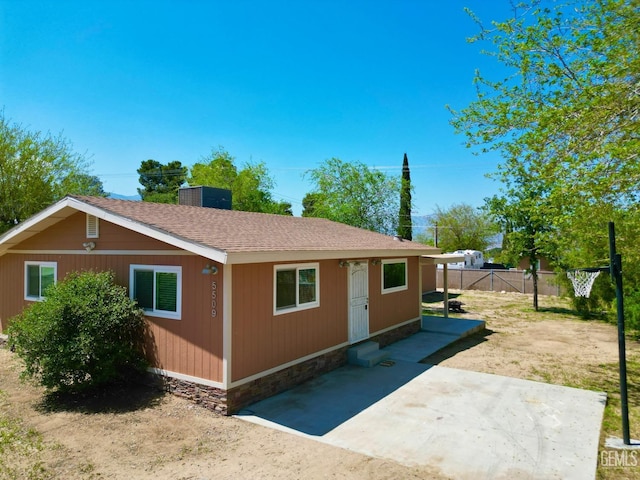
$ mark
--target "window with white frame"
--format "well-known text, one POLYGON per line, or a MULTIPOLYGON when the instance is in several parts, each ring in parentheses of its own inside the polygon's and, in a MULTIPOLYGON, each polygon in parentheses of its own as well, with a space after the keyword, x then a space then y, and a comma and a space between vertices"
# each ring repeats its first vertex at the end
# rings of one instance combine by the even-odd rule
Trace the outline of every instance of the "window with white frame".
POLYGON ((135 299, 148 316, 152 316, 180 320, 181 316, 182 284, 181 279, 181 267, 168 266, 130 265, 130 297, 135 299))
POLYGON ((382 261, 382 292, 383 294, 406 290, 408 285, 407 259, 386 259, 382 261))
POLYGON ((304 264, 278 265, 274 267, 274 314, 288 313, 294 311, 317 307, 319 306, 319 263, 304 264))
POLYGON ((42 300, 46 290, 49 286, 56 283, 57 279, 57 262, 47 262, 27 261, 25 264, 25 274, 24 278, 25 292, 25 300, 42 300))

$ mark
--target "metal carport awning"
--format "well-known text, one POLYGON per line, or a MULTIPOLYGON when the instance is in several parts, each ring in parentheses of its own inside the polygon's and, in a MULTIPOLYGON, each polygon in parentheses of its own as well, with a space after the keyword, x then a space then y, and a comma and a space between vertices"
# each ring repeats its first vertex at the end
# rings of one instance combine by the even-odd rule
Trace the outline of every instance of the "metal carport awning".
POLYGON ((432 255, 422 255, 422 263, 429 265, 443 265, 444 309, 444 317, 448 318, 449 305, 448 292, 448 263, 457 263, 465 260, 464 254, 434 254, 432 255))

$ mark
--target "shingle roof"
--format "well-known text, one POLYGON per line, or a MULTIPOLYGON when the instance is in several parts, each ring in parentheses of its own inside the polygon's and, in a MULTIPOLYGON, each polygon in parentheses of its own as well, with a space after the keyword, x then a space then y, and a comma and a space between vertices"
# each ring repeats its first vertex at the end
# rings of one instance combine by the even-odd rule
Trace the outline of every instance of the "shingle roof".
POLYGON ((229 252, 266 251, 354 250, 375 249, 408 250, 431 249, 426 245, 408 241, 399 241, 390 236, 319 218, 299 217, 199 207, 113 199, 97 197, 72 196, 83 202, 118 215, 183 238, 229 252))
POLYGON ((398 241, 393 237, 319 218, 298 217, 198 207, 83 196, 69 196, 11 230, 0 238, 0 255, 31 235, 68 216, 74 211, 84 211, 122 226, 200 255, 225 263, 243 263, 275 259, 286 260, 336 258, 354 258, 366 256, 422 255, 439 253, 438 249, 410 241, 398 241))

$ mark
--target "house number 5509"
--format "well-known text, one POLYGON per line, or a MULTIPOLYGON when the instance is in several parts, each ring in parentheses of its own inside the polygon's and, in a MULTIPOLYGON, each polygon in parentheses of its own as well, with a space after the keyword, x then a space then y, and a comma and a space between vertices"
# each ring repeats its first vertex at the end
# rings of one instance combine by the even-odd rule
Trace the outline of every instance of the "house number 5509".
POLYGON ((216 281, 212 281, 211 290, 211 315, 213 319, 217 316, 217 285, 216 281))

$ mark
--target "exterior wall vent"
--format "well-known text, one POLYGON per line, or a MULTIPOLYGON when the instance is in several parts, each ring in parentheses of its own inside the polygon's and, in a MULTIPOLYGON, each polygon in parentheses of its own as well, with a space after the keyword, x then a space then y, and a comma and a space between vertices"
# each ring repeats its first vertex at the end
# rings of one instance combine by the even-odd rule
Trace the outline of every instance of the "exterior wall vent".
POLYGON ((86 214, 86 238, 99 238, 99 221, 98 217, 94 216, 95 215, 86 214))
POLYGON ((179 205, 185 205, 203 207, 223 209, 231 210, 232 206, 232 194, 230 190, 205 186, 198 186, 194 187, 185 187, 179 189, 179 205))

